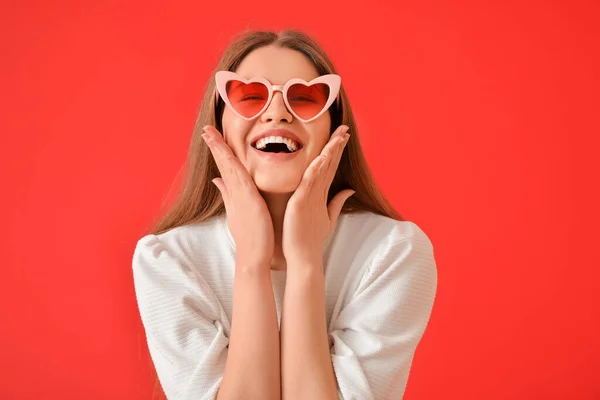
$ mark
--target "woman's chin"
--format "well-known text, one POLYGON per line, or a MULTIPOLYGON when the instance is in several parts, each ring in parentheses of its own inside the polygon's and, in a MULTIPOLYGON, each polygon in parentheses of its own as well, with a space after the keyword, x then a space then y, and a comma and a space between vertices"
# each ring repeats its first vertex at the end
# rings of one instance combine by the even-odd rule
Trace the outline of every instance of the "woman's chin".
POLYGON ((292 177, 281 174, 277 175, 277 171, 273 171, 273 173, 261 175, 253 177, 255 183, 259 191, 264 193, 281 194, 291 193, 295 191, 300 182, 300 178, 294 179, 292 177))

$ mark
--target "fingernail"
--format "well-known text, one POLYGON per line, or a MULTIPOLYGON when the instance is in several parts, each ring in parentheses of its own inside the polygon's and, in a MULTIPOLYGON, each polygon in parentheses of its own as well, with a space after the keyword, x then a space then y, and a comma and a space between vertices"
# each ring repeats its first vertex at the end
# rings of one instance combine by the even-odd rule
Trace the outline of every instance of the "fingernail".
POLYGON ((349 129, 349 128, 348 126, 344 126, 342 129, 342 133, 346 133, 349 129))

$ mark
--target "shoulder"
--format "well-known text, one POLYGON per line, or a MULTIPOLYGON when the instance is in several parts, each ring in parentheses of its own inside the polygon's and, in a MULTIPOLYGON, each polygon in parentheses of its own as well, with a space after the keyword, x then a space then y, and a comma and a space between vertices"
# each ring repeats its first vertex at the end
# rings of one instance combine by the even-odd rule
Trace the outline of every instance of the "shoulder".
POLYGON ((222 225, 221 216, 217 215, 200 222, 187 224, 173 228, 165 232, 158 234, 149 234, 139 239, 137 246, 157 245, 159 243, 174 250, 187 247, 194 243, 203 243, 213 241, 222 234, 222 225))
POLYGON ((429 237, 416 222, 404 220, 400 221, 386 216, 364 211, 356 213, 348 214, 344 214, 343 227, 344 233, 369 244, 370 248, 375 252, 384 252, 393 247, 402 247, 411 246, 416 247, 420 250, 433 252, 433 245, 429 237))
POLYGON ((206 315, 214 317, 221 315, 218 298, 213 291, 221 289, 210 285, 219 272, 220 263, 215 262, 211 252, 214 246, 223 241, 221 236, 215 234, 215 229, 219 229, 217 219, 210 219, 198 224, 181 226, 160 234, 149 234, 139 239, 133 252, 132 263, 133 279, 140 312, 152 319, 155 314, 160 313, 166 304, 175 303, 188 306, 193 303, 195 307, 206 315), (202 305, 197 305, 196 301, 202 301, 202 305))
POLYGON ((163 264, 168 264, 171 268, 176 264, 183 268, 199 268, 204 262, 209 250, 227 244, 219 215, 201 222, 180 226, 159 234, 148 234, 140 238, 136 243, 133 255, 133 269, 151 269, 159 267, 164 268, 163 264))
POLYGON ((384 275, 388 278, 397 277, 407 278, 414 277, 427 281, 434 291, 437 283, 437 269, 433 244, 426 232, 416 223, 411 221, 401 221, 385 216, 368 212, 345 215, 344 228, 347 234, 357 238, 360 243, 356 243, 358 250, 369 253, 367 269, 365 276, 373 278, 384 275))

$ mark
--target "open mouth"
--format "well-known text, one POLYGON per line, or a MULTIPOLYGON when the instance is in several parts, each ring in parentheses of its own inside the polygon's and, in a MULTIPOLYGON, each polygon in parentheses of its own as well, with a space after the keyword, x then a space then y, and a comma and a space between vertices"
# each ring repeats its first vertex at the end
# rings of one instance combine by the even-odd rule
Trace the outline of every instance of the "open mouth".
POLYGON ((257 146, 257 143, 252 144, 252 146, 259 151, 269 153, 294 153, 301 150, 302 146, 298 144, 287 142, 289 143, 268 143, 257 146))

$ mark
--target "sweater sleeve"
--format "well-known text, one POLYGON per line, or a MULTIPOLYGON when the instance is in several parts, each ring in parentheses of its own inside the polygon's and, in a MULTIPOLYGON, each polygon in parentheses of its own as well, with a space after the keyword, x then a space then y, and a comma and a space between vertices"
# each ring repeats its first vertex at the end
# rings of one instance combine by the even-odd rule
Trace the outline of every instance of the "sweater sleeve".
POLYGON ((214 399, 222 380, 226 362, 229 340, 225 335, 223 326, 219 318, 219 304, 212 290, 200 276, 177 258, 156 235, 148 235, 139 240, 135 249, 132 263, 135 291, 140 315, 145 331, 150 354, 163 390, 169 400, 214 399))
POLYGON ((365 272, 355 294, 341 312, 331 328, 333 342, 331 357, 338 384, 338 398, 348 400, 375 400, 402 399, 416 348, 422 337, 429 320, 437 287, 437 269, 431 243, 423 231, 413 224, 412 234, 401 236, 392 233, 381 242, 381 250, 374 257, 365 272))

